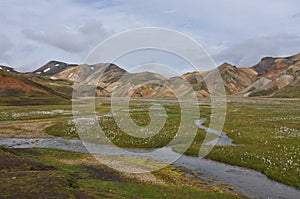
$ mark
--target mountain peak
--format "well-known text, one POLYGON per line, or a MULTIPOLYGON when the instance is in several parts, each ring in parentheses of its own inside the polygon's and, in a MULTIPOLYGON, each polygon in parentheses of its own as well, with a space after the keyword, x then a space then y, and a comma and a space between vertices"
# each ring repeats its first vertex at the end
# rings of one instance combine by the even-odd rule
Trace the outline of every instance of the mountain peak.
POLYGON ((278 57, 280 58, 266 57, 262 58, 260 62, 257 64, 251 67, 251 69, 255 70, 258 74, 259 76, 264 77, 271 77, 275 76, 280 73, 286 70, 288 66, 292 65, 300 61, 300 54, 298 54, 293 56, 287 57, 278 57))
POLYGON ((53 60, 51 61, 50 61, 46 64, 40 68, 34 71, 34 73, 47 76, 52 76, 62 71, 67 69, 68 68, 78 66, 77 64, 69 64, 62 62, 53 60))
POLYGON ((126 71, 115 64, 112 63, 108 65, 104 72, 105 73, 111 71, 119 71, 126 72, 126 71))
POLYGON ((219 71, 228 70, 232 70, 236 68, 237 67, 227 62, 225 62, 219 66, 218 67, 219 71))
POLYGON ((7 66, 1 65, 0 66, 0 71, 11 72, 17 73, 17 71, 15 71, 15 69, 7 66))

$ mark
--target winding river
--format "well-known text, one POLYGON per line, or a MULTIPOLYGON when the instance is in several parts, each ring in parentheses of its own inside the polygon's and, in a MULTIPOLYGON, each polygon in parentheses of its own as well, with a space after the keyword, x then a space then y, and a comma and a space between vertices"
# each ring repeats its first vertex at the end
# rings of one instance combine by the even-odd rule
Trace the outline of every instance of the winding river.
MULTIPOLYGON (((269 179, 261 173, 253 170, 217 162, 211 160, 183 155, 172 164, 176 167, 180 167, 188 176, 190 172, 203 173, 200 178, 212 178, 218 183, 225 183, 234 186, 235 191, 240 192, 244 195, 251 198, 264 198, 281 199, 285 198, 292 199, 298 199, 300 196, 300 190, 269 179)), ((179 155, 170 148, 165 147, 161 149, 161 154, 159 157, 147 152, 152 150, 138 149, 130 149, 124 150, 112 146, 88 143, 83 143, 78 139, 68 139, 57 137, 55 138, 34 138, 30 139, 22 138, 0 138, 0 145, 10 148, 53 148, 78 152, 88 152, 84 145, 88 144, 91 147, 95 147, 100 155, 118 155, 130 157, 145 158, 151 158, 162 163, 166 163, 166 159, 163 157, 174 157, 179 155)), ((215 141, 219 145, 232 145, 232 140, 223 132, 215 131, 201 125, 206 121, 204 120, 197 120, 195 122, 197 126, 211 133, 215 133, 220 135, 220 139, 215 141)))

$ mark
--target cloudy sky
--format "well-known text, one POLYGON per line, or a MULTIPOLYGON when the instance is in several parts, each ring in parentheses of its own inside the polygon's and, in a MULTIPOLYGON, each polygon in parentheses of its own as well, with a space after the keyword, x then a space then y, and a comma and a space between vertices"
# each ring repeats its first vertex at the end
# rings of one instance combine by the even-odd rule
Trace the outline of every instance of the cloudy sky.
POLYGON ((217 64, 226 61, 239 66, 250 66, 256 64, 263 56, 285 56, 300 53, 300 0, 254 0, 250 1, 242 0, 151 0, 147 1, 135 0, 47 0, 43 1, 37 0, 0 0, 1 9, 0 16, 1 29, 0 36, 0 64, 12 66, 21 71, 30 71, 37 68, 51 60, 58 60, 71 63, 82 63, 89 52, 100 42, 117 33, 135 28, 154 26, 177 30, 192 38, 202 45, 217 64))

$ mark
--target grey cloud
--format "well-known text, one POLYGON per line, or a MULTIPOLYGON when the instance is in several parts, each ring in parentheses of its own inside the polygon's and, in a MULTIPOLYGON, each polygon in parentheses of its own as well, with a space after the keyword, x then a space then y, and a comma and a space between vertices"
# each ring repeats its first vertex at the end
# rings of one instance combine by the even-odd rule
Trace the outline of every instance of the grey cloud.
POLYGON ((2 60, 2 64, 1 62, 0 64, 5 65, 9 65, 8 63, 8 59, 9 61, 11 57, 10 54, 9 54, 14 45, 6 35, 0 33, 0 60, 2 60))
POLYGON ((174 29, 190 36, 203 45, 220 62, 228 60, 237 64, 247 65, 255 63, 264 55, 281 56, 298 52, 298 40, 289 36, 278 36, 278 32, 289 33, 300 36, 300 28, 297 24, 300 4, 298 0, 275 1, 271 0, 262 1, 256 0, 251 1, 225 0, 198 1, 192 0, 154 0, 150 1, 130 0, 119 0, 101 1, 91 0, 87 1, 81 0, 55 0, 47 1, 25 0, 11 0, 9 1, 0 1, 1 13, 0 12, 2 33, 7 39, 0 38, 0 64, 6 62, 20 66, 27 70, 31 70, 51 59, 57 59, 68 62, 79 62, 83 60, 91 48, 113 33, 144 26, 156 26, 174 29), (25 46, 34 46, 31 51, 23 50, 25 46), (271 42, 272 38, 277 41, 271 42), (255 38, 249 40, 246 38, 255 38), (273 44, 278 42, 278 45, 273 44))
POLYGON ((102 23, 98 21, 92 21, 88 22, 81 26, 77 27, 52 27, 42 31, 38 31, 31 29, 24 29, 23 32, 26 38, 53 46, 59 48, 68 52, 78 53, 79 52, 84 52, 92 47, 90 46, 95 46, 107 36, 110 33, 102 27, 102 23))
POLYGON ((293 13, 292 18, 299 18, 300 16, 300 12, 294 14, 293 13))
POLYGON ((300 37, 295 35, 281 34, 270 36, 252 38, 231 46, 227 48, 221 52, 212 57, 218 62, 228 61, 236 65, 243 66, 251 66, 257 63, 262 57, 269 56, 286 56, 295 54, 300 52, 300 37))
MULTIPOLYGON (((2 29, 0 42, 1 46, 0 57, 0 64, 10 65, 24 71, 31 71, 53 59, 73 63, 81 63, 91 49, 104 39, 113 33, 118 31, 125 27, 131 27, 135 20, 132 16, 129 21, 126 13, 121 14, 116 10, 114 6, 119 4, 106 4, 106 6, 94 6, 93 2, 87 3, 83 0, 81 4, 72 0, 55 0, 47 1, 25 0, 23 1, 15 0, 9 1, 0 1, 0 7, 3 8, 0 13, 1 19, 0 24, 2 29), (31 50, 26 49, 26 46, 32 46, 31 50)), ((96 3, 101 5, 101 2, 96 3)))
POLYGON ((0 34, 0 56, 1 56, 11 49, 13 47, 13 43, 10 40, 6 35, 0 34))

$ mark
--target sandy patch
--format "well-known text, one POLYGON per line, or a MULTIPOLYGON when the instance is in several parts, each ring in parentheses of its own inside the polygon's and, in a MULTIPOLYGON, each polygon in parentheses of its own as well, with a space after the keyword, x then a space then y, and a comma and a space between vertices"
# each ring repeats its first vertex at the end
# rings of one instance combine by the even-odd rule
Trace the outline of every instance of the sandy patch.
MULTIPOLYGON (((125 159, 116 157, 105 156, 101 155, 97 155, 97 159, 96 161, 94 157, 88 157, 83 159, 83 158, 75 160, 60 160, 61 163, 66 164, 87 165, 96 167, 98 166, 105 165, 114 167, 110 169, 114 169, 118 171, 123 171, 118 173, 126 177, 132 178, 144 183, 149 183, 159 185, 165 185, 167 184, 163 181, 154 176, 147 167, 140 164, 136 164, 128 159, 129 160, 125 159)), ((138 159, 133 159, 136 160, 138 159)))
POLYGON ((29 120, 31 121, 11 122, 13 121, 7 122, 2 122, 0 126, 0 137, 9 138, 46 138, 53 137, 45 132, 45 129, 53 125, 53 121, 49 120, 29 120))

